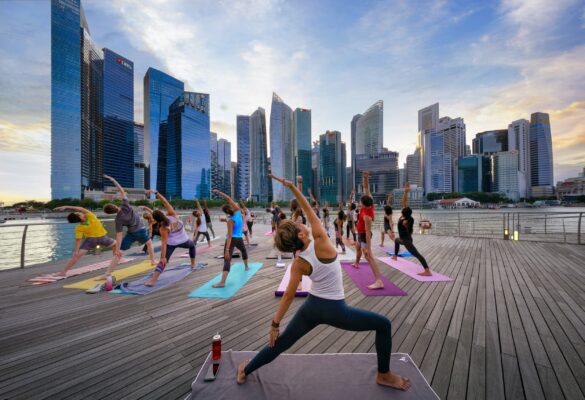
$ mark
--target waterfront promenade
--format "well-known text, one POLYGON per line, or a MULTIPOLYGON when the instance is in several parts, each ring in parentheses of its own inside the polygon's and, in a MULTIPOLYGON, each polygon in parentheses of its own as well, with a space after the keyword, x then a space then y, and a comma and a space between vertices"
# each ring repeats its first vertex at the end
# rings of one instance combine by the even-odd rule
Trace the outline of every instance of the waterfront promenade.
MULTIPOLYGON (((347 303, 384 314, 392 320, 394 352, 409 352, 440 398, 452 399, 583 399, 585 391, 585 245, 507 241, 495 239, 416 235, 415 243, 432 268, 455 279, 449 283, 421 283, 380 263, 382 273, 409 294, 405 297, 365 297, 344 273, 347 303)), ((56 271, 63 263, 0 272, 0 399, 77 399, 112 398, 184 399, 189 393, 191 384, 210 349, 211 337, 218 332, 223 336, 223 349, 258 350, 266 344, 269 325, 279 300, 273 296, 284 271, 274 267, 275 261, 265 259, 271 248, 271 240, 263 235, 267 227, 255 226, 257 246, 250 252, 250 260, 264 262, 264 266, 232 299, 187 299, 187 294, 220 272, 222 261, 211 258, 220 253, 217 240, 216 249, 197 258, 210 264, 169 288, 144 296, 127 296, 108 294, 87 295, 82 291, 63 288, 59 283, 34 287, 24 281, 38 273, 56 271)), ((288 351, 296 353, 374 352, 374 334, 347 332, 320 325, 288 351)), ((284 327, 303 300, 296 299, 283 322, 284 327)), ((109 254, 82 259, 82 265, 97 262, 109 254)), ((89 278, 90 274, 68 279, 68 283, 89 278)), ((373 241, 377 255, 381 255, 376 234, 373 241)))

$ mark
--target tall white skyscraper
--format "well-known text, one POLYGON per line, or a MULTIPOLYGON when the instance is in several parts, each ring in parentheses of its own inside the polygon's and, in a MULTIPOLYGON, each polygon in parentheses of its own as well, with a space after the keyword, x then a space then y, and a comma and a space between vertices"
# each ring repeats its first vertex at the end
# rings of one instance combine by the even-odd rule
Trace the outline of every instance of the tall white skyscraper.
POLYGON ((250 198, 255 201, 265 202, 269 201, 270 193, 270 184, 268 175, 267 138, 266 121, 265 110, 259 107, 250 117, 250 198))
POLYGON ((522 173, 525 181, 520 185, 521 189, 519 196, 523 198, 529 197, 530 183, 530 145, 529 141, 530 127, 530 122, 525 119, 520 119, 509 124, 508 129, 508 150, 513 151, 514 150, 518 152, 518 171, 522 173))
MULTIPOLYGON (((420 148, 418 145, 413 154, 407 155, 406 164, 405 179, 408 180, 411 185, 416 185, 422 187, 421 165, 422 165, 420 148)), ((405 184, 403 182, 402 186, 405 184)))
MULTIPOLYGON (((271 170, 273 174, 291 181, 295 181, 295 158, 297 153, 296 148, 297 144, 292 127, 292 109, 275 93, 273 93, 270 120, 270 148, 271 170)), ((289 196, 282 184, 272 180, 273 201, 279 201, 286 200, 289 196)))
POLYGON ((518 150, 511 150, 513 151, 498 152, 491 156, 492 160, 494 175, 494 184, 493 191, 500 193, 505 196, 514 201, 518 201, 520 197, 520 193, 523 185, 524 175, 518 170, 519 158, 518 150))
POLYGON ((372 156, 378 154, 383 151, 383 101, 379 100, 367 109, 358 119, 356 127, 356 136, 355 140, 356 146, 356 155, 367 154, 365 155, 372 156))
POLYGON ((235 180, 237 185, 236 196, 241 199, 248 199, 250 195, 250 153, 251 149, 250 142, 250 116, 244 115, 238 115, 237 117, 237 177, 235 180))

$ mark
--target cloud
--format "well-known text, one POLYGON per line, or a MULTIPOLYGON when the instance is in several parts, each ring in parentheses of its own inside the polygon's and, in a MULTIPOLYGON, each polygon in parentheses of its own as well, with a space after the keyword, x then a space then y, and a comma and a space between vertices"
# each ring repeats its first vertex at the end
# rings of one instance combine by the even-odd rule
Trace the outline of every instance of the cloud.
POLYGON ((27 124, 14 124, 8 121, 0 119, 0 149, 5 152, 37 154, 48 155, 50 148, 50 133, 48 129, 49 121, 27 124))

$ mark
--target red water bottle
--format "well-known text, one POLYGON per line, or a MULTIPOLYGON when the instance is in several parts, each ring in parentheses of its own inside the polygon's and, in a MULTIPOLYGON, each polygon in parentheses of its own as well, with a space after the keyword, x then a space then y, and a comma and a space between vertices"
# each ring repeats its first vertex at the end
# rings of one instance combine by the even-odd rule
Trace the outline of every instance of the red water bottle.
POLYGON ((221 337, 218 332, 218 334, 214 335, 212 339, 212 354, 213 370, 214 374, 216 374, 219 367, 220 360, 221 356, 221 337))

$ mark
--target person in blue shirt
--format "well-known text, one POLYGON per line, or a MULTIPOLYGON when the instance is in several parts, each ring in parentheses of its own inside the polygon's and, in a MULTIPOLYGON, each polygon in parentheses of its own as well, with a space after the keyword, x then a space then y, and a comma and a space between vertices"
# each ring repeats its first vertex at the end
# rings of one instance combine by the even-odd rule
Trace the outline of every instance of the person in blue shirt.
POLYGON ((248 254, 243 239, 243 223, 242 211, 239 205, 229 196, 214 188, 213 192, 224 198, 228 203, 223 206, 222 211, 227 215, 227 225, 228 231, 224 247, 224 266, 221 281, 218 283, 213 285, 214 288, 224 287, 231 267, 231 258, 235 247, 240 251, 245 266, 245 270, 249 270, 248 261, 248 254))

